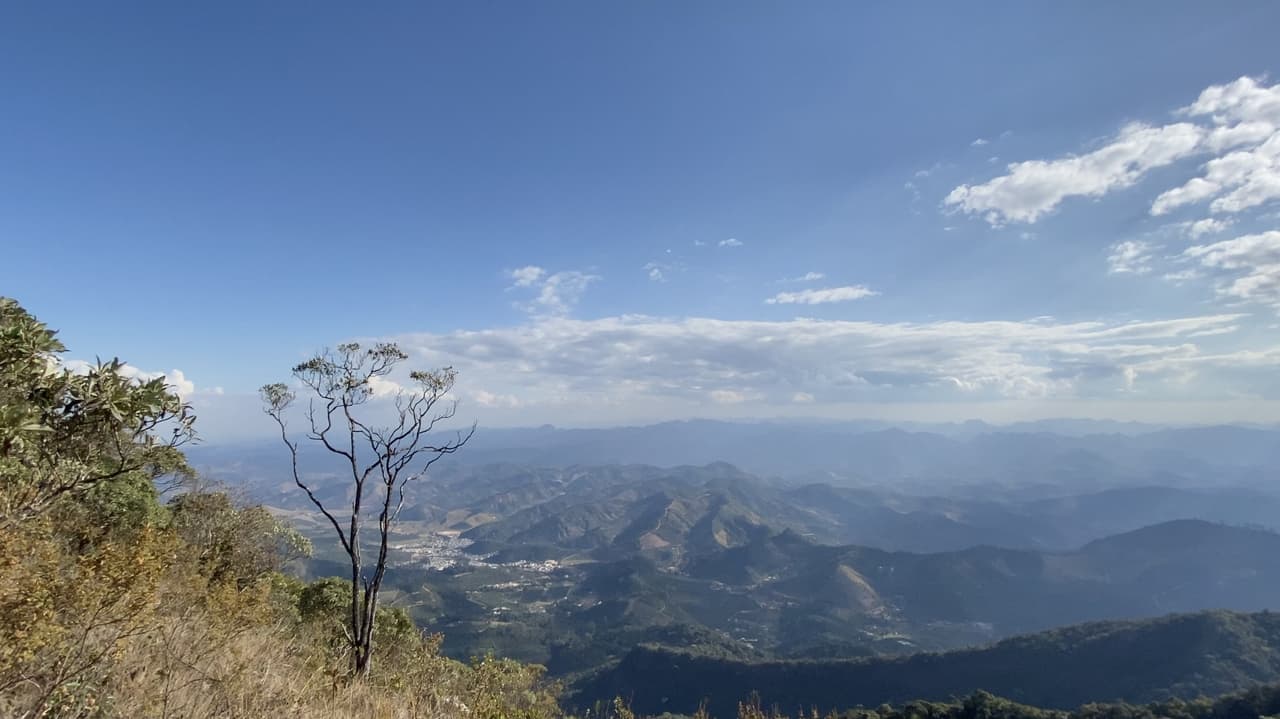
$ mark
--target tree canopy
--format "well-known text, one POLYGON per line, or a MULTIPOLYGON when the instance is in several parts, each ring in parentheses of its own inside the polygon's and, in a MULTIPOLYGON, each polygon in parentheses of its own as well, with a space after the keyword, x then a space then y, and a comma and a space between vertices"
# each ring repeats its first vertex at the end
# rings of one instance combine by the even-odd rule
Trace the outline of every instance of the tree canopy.
POLYGON ((138 382, 119 359, 97 362, 80 373, 64 366, 59 359, 65 348, 50 329, 10 298, 0 298, 0 524, 26 520, 47 510, 59 497, 71 493, 82 493, 103 482, 135 475, 153 480, 164 475, 190 471, 178 448, 195 438, 193 409, 167 386, 163 377, 138 382))

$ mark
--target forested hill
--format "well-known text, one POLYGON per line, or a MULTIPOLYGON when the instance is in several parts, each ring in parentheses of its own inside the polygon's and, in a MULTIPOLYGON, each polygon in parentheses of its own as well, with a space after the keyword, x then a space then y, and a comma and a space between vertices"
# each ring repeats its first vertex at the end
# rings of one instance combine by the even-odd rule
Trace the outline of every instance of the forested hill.
POLYGON ((1280 672, 1280 614, 1267 612, 1248 614, 1214 611, 1144 621, 1091 623, 1009 639, 986 648, 888 659, 746 662, 699 656, 657 647, 637 647, 615 666, 581 683, 571 701, 581 707, 619 695, 630 698, 638 714, 693 713, 704 700, 713 716, 734 716, 738 699, 757 691, 765 707, 775 705, 786 711, 814 707, 825 710, 904 702, 916 699, 946 700, 983 690, 1032 705, 1062 709, 1100 701, 1150 702, 1166 698, 1221 694, 1273 680, 1280 672))

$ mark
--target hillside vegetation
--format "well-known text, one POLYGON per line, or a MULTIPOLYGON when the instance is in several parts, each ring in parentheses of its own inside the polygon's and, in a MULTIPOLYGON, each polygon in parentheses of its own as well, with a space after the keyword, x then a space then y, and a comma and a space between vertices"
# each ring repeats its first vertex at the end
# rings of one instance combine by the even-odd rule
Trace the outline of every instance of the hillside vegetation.
POLYGON ((1280 676, 1280 614, 1208 612, 1136 622, 1093 623, 1009 639, 986 648, 905 657, 851 660, 747 662, 649 646, 636 648, 614 667, 582 683, 572 700, 584 706, 614 695, 631 697, 636 710, 643 713, 692 713, 705 704, 712 714, 729 717, 737 710, 737 699, 755 692, 765 707, 835 709, 922 700, 945 701, 984 690, 1027 704, 1062 710, 1102 701, 1147 702, 1227 693, 1259 685, 1280 676))
POLYGON ((0 717, 54 717, 537 717, 558 715, 553 688, 543 684, 540 668, 492 658, 465 664, 441 657, 438 637, 421 633, 401 608, 385 609, 374 645, 382 660, 376 673, 362 681, 350 681, 341 651, 341 587, 326 579, 308 585, 282 572, 290 561, 308 552, 309 542, 264 510, 202 485, 188 467, 180 447, 193 439, 191 410, 159 380, 136 382, 117 360, 77 373, 63 369, 56 358, 64 349, 53 333, 12 301, 0 298, 0 717))

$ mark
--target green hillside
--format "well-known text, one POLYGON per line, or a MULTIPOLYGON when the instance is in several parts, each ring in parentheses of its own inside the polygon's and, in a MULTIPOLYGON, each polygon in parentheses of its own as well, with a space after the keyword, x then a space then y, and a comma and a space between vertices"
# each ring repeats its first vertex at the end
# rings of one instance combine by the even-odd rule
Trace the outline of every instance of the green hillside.
POLYGON ((649 646, 637 647, 615 666, 579 684, 570 702, 582 706, 618 695, 630 697, 638 713, 691 713, 705 700, 713 715, 732 716, 738 700, 757 691, 765 707, 839 709, 924 699, 942 701, 984 690, 1022 703, 1067 710, 1090 702, 1113 701, 1139 702, 1220 694, 1275 680, 1280 674, 1280 613, 1205 612, 1144 621, 1091 623, 1006 640, 987 648, 889 658, 849 660, 744 662, 649 646))

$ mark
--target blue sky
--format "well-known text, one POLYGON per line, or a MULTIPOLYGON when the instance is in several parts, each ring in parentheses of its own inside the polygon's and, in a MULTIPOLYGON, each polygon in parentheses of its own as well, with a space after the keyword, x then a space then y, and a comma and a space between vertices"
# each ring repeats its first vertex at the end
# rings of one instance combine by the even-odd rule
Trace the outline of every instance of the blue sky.
POLYGON ((397 338, 421 363, 456 365, 463 411, 487 424, 604 424, 687 417, 862 416, 927 419, 1087 416, 1188 421, 1280 420, 1280 50, 1274 41, 1280 7, 1273 3, 413 3, 368 9, 334 3, 22 5, 0 9, 0 289, 61 330, 74 358, 119 355, 143 372, 164 372, 197 403, 213 438, 258 431, 252 392, 316 348, 350 338, 397 338))

